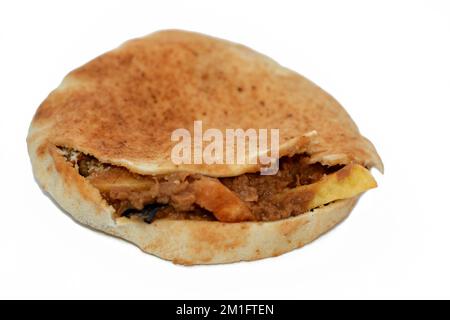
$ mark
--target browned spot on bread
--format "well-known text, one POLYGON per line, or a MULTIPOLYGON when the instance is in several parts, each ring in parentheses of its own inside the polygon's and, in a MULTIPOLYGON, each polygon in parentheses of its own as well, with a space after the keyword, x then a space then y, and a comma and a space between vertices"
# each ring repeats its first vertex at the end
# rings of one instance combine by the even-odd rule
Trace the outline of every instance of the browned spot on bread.
POLYGON ((33 121, 37 121, 36 122, 47 120, 51 118, 53 114, 53 108, 51 108, 49 103, 47 103, 47 100, 40 105, 33 119, 33 121))
POLYGON ((257 260, 263 258, 263 255, 260 249, 256 249, 255 252, 255 253, 251 258, 251 260, 257 260))
POLYGON ((290 236, 297 231, 298 231, 299 228, 308 223, 309 222, 305 219, 300 219, 296 220, 288 220, 284 222, 279 226, 279 230, 282 235, 286 237, 290 236))
MULTIPOLYGON (((157 239, 152 239, 152 241, 144 246, 143 247, 142 249, 147 252, 152 252, 157 250, 161 247, 162 247, 164 240, 163 238, 159 238, 157 239)), ((143 222, 136 222, 139 223, 145 223, 143 222)))
POLYGON ((199 254, 204 251, 204 247, 210 248, 214 248, 218 250, 231 250, 246 244, 248 234, 248 230, 241 230, 222 228, 215 228, 207 226, 204 226, 199 228, 193 228, 191 234, 193 241, 193 243, 197 243, 196 249, 199 254), (233 230, 232 232, 229 230, 233 230))
POLYGON ((272 257, 277 257, 285 253, 287 251, 285 250, 276 250, 272 253, 272 257))
POLYGON ((195 263, 191 260, 185 259, 176 258, 175 260, 174 258, 172 262, 177 265, 188 266, 193 266, 195 264, 199 264, 197 263, 199 262, 195 263))
POLYGON ((43 157, 47 154, 49 149, 49 145, 45 143, 42 144, 38 147, 36 151, 36 155, 39 157, 43 157))
POLYGON ((203 264, 207 264, 211 262, 213 258, 213 257, 212 253, 211 255, 200 258, 199 261, 203 264))

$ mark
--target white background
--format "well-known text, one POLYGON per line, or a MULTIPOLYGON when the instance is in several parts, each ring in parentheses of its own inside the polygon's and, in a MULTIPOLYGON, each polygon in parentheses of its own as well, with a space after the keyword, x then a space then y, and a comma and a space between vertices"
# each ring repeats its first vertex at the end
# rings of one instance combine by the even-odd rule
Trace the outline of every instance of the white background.
POLYGON ((1 161, 0 190, 0 298, 96 298, 211 299, 352 298, 450 298, 450 256, 449 161, 450 57, 450 7, 448 1, 211 1, 0 1, 0 157, 1 161), (131 244, 82 227, 61 211, 40 190, 33 178, 25 143, 28 126, 38 105, 69 71, 126 40, 165 28, 178 28, 198 31, 243 43, 274 58, 282 64, 307 76, 333 95, 345 106, 364 134, 374 142, 385 163, 385 176, 375 173, 380 187, 366 194, 348 219, 334 230, 310 245, 280 257, 249 263, 204 267, 181 267, 143 253, 131 244))

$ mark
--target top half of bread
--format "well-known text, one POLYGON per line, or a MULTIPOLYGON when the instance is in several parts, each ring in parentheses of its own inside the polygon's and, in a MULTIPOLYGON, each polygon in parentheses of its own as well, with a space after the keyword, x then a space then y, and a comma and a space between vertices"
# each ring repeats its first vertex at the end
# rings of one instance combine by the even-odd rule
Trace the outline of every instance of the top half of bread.
MULTIPOLYGON (((102 55, 68 74, 58 88, 51 93, 38 109, 31 126, 28 141, 37 148, 48 146, 63 146, 75 149, 94 156, 103 162, 123 166, 134 172, 145 174, 160 174, 193 169, 187 165, 174 165, 170 158, 173 143, 170 138, 173 130, 180 128, 192 129, 194 120, 203 120, 203 129, 214 128, 223 130, 227 128, 275 128, 280 130, 280 156, 300 152, 306 152, 311 155, 311 161, 327 165, 344 164, 353 162, 383 170, 383 165, 373 145, 359 133, 358 128, 347 113, 334 98, 306 78, 281 66, 269 58, 241 45, 191 32, 169 30, 155 33, 145 37, 129 41, 118 48, 102 55)), ((196 165, 194 170, 199 173, 214 176, 232 176, 255 170, 250 164, 237 166, 231 165, 196 165)))

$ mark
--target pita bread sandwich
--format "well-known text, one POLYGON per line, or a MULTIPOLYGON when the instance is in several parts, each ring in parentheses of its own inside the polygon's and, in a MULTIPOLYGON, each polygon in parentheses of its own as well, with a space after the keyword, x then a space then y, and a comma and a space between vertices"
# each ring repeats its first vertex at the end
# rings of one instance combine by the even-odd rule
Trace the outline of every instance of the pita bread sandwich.
MULTIPOLYGON (((311 242, 347 217, 362 193, 377 186, 369 170, 374 167, 383 172, 383 164, 371 142, 362 136, 354 122, 338 102, 311 81, 242 45, 191 32, 168 30, 130 41, 69 73, 38 109, 31 124, 27 141, 35 176, 42 188, 79 222, 136 244, 144 251, 179 264, 215 264, 254 260, 280 255, 311 242), (278 170, 271 174, 260 174, 266 168, 262 162, 255 162, 249 147, 244 147, 248 155, 240 163, 217 161, 188 163, 173 161, 174 140, 172 134, 182 127, 185 133, 196 135, 194 124, 201 120, 203 133, 212 128, 224 133, 228 129, 257 130, 278 130, 277 153, 269 143, 265 154, 277 154, 278 170)), ((236 147, 237 139, 226 143, 226 147, 236 147)), ((200 147, 207 143, 201 140, 200 147)))

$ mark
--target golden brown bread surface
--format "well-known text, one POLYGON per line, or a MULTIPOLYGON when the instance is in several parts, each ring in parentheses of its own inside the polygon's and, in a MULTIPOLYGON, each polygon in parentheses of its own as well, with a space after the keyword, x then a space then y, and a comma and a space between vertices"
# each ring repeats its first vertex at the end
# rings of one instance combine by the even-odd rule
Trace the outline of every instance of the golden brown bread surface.
POLYGON ((97 58, 69 74, 62 83, 40 106, 32 122, 28 138, 28 147, 37 181, 54 199, 78 221, 135 243, 145 251, 178 263, 189 264, 208 264, 260 259, 281 254, 308 243, 344 219, 351 211, 357 198, 341 200, 296 217, 272 222, 223 223, 212 221, 161 220, 149 225, 126 218, 115 219, 114 210, 102 197, 99 191, 77 172, 58 151, 57 146, 65 146, 93 155, 103 162, 126 167, 131 171, 143 174, 160 174, 178 171, 190 171, 212 176, 233 176, 258 169, 252 165, 242 166, 213 165, 189 166, 175 166, 170 159, 171 146, 170 135, 175 128, 192 129, 193 120, 202 120, 205 128, 273 128, 280 129, 281 156, 298 152, 308 152, 312 161, 330 165, 355 163, 383 170, 383 165, 373 145, 361 135, 353 121, 335 99, 307 79, 281 66, 264 56, 240 45, 195 33, 171 30, 155 33, 146 37, 129 41, 120 47, 97 58))
POLYGON ((193 171, 213 176, 232 176, 255 170, 254 166, 198 165, 194 167, 187 165, 175 166, 169 158, 173 144, 170 139, 172 131, 178 128, 192 129, 194 120, 202 120, 204 129, 211 128, 225 129, 230 128, 279 128, 281 155, 301 150, 312 154, 312 161, 319 161, 325 164, 345 164, 353 162, 383 170, 382 163, 372 144, 360 134, 354 122, 336 100, 310 81, 294 72, 282 67, 272 60, 244 46, 195 33, 170 30, 158 32, 142 38, 129 41, 120 47, 97 58, 70 73, 58 88, 39 107, 32 124, 34 128, 45 127, 39 134, 45 134, 47 142, 73 148, 95 156, 102 161, 124 166, 133 171, 145 174, 166 173, 176 171, 193 171), (308 139, 296 141, 307 135, 308 139))

